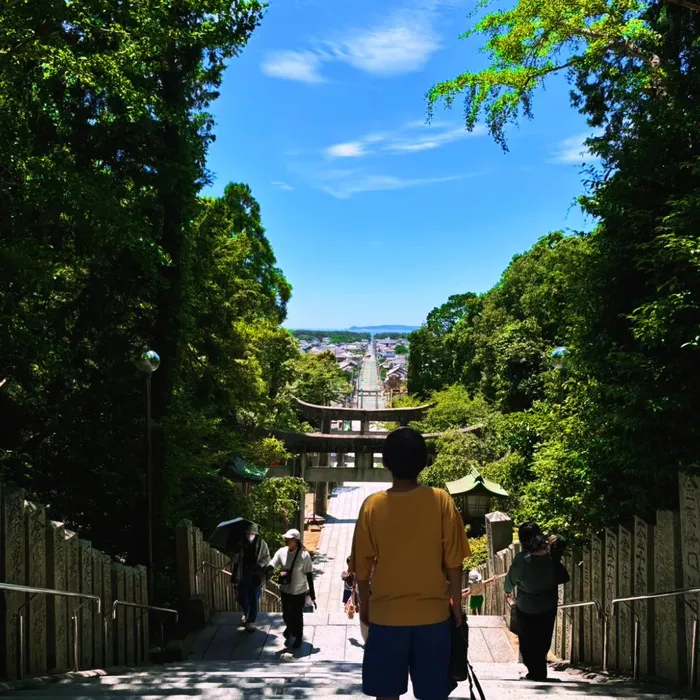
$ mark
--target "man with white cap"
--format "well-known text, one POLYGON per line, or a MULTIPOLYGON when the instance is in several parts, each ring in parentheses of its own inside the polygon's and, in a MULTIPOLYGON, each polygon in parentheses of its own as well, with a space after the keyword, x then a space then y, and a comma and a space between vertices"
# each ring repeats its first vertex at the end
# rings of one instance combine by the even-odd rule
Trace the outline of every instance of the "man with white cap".
POLYGON ((280 584, 284 622, 286 627, 283 633, 286 641, 294 649, 299 649, 303 641, 303 611, 307 594, 315 602, 315 593, 312 572, 312 561, 308 552, 304 549, 299 530, 291 529, 284 534, 285 546, 277 550, 270 563, 269 571, 280 568, 279 582, 280 584))

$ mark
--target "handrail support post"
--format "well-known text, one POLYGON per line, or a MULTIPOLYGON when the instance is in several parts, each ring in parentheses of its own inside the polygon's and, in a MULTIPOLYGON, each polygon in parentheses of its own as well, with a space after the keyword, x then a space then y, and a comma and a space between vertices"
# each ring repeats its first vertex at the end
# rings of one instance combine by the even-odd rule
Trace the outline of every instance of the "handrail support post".
POLYGON ((691 641, 690 675, 690 689, 694 689, 696 686, 696 681, 698 662, 698 647, 699 643, 698 634, 698 618, 696 614, 692 622, 691 641))
POLYGON ((602 662, 603 672, 607 672, 608 668, 608 616, 606 611, 603 615, 603 657, 602 662))
POLYGON ((634 621, 633 653, 633 679, 639 679, 640 645, 640 622, 639 617, 635 614, 634 621))

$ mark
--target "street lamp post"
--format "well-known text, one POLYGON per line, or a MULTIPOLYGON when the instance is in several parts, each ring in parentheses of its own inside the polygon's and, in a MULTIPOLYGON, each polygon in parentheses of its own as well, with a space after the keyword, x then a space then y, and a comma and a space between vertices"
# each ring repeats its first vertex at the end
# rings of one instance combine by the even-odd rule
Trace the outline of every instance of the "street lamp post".
POLYGON ((550 357, 555 368, 559 370, 560 403, 563 403, 563 385, 569 351, 566 346, 559 346, 552 351, 550 357))
POLYGON ((154 569, 153 538, 154 522, 153 524, 154 496, 152 437, 151 392, 151 381, 152 375, 158 368, 160 364, 160 357, 155 351, 149 350, 142 353, 136 363, 137 368, 146 375, 146 431, 147 453, 147 519, 148 555, 148 589, 149 601, 152 602, 154 593, 153 586, 154 569))

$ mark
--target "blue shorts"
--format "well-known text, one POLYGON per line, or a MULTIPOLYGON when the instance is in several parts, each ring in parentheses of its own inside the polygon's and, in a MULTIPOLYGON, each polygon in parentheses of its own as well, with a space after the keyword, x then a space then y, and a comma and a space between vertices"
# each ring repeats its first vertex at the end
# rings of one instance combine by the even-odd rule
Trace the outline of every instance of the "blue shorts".
POLYGON ((445 700, 449 693, 448 680, 451 640, 450 618, 446 622, 417 626, 391 626, 370 624, 368 637, 365 647, 363 665, 363 693, 374 697, 399 696, 408 691, 408 676, 410 672, 415 697, 419 700, 445 700))

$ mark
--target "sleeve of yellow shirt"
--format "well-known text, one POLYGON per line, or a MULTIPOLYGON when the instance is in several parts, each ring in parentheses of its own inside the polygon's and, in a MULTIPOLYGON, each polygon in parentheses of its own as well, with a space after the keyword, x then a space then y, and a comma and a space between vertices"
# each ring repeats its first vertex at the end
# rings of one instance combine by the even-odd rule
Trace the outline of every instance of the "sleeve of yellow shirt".
POLYGON ((374 561, 376 557, 376 549, 374 544, 369 526, 369 515, 367 511, 365 502, 362 507, 358 516, 354 532, 351 554, 350 571, 354 572, 358 581, 366 581, 370 579, 371 574, 374 561))
POLYGON ((470 548, 464 525, 461 516, 455 507, 450 496, 444 492, 443 519, 443 532, 444 564, 445 568, 461 568, 463 560, 471 556, 470 548))

